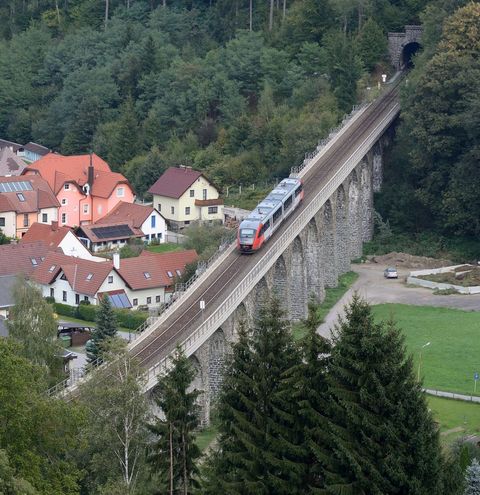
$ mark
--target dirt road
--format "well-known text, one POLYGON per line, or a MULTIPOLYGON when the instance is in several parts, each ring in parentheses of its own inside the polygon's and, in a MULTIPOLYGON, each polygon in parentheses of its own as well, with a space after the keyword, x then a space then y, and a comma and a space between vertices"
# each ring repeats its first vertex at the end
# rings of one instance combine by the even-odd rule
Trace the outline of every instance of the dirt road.
POLYGON ((350 289, 331 310, 325 321, 319 328, 319 333, 329 338, 331 329, 337 320, 339 315, 343 315, 343 307, 351 300, 352 294, 356 291, 371 304, 390 303, 396 303, 426 306, 446 307, 471 311, 480 311, 480 294, 474 295, 434 295, 430 289, 418 287, 406 287, 405 280, 410 270, 398 269, 399 279, 384 279, 383 270, 387 267, 377 263, 353 264, 351 269, 359 274, 359 278, 350 289))

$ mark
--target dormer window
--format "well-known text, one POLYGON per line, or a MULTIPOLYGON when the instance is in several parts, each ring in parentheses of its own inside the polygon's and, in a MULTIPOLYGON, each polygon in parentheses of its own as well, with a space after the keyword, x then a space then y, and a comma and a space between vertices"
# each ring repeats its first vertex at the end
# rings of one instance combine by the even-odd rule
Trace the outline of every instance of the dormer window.
POLYGON ((167 271, 167 274, 169 278, 173 278, 173 273, 171 271, 167 271))
POLYGON ((144 277, 147 279, 151 279, 151 274, 148 272, 144 272, 144 277))
POLYGON ((55 270, 56 266, 57 265, 52 265, 49 269, 48 271, 51 273, 55 270))
POLYGON ((31 262, 33 266, 37 266, 38 264, 37 260, 35 258, 31 258, 31 262))
POLYGON ((23 194, 21 193, 17 193, 17 199, 18 197, 19 201, 24 202, 25 200, 25 198, 23 194))
POLYGON ((92 279, 94 275, 91 273, 89 273, 86 278, 87 281, 93 280, 92 279))
POLYGON ((65 183, 64 186, 64 190, 68 190, 70 189, 70 185, 69 183, 65 183))

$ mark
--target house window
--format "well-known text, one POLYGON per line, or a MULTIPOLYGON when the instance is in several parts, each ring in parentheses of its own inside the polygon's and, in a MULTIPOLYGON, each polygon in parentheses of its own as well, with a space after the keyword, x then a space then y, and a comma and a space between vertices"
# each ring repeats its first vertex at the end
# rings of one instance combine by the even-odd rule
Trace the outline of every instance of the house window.
POLYGON ((146 304, 151 304, 152 300, 152 298, 151 297, 147 297, 146 302, 148 303, 146 304))
POLYGON ((218 207, 216 206, 211 206, 213 207, 208 207, 208 214, 214 214, 218 213, 218 207))
POLYGON ((160 303, 161 299, 161 296, 157 295, 156 298, 156 303, 160 303))
POLYGON ((66 291, 62 291, 62 301, 65 302, 67 301, 67 293, 66 291))
POLYGON ((28 214, 24 214, 23 219, 23 225, 24 227, 28 227, 29 225, 29 221, 28 214))
POLYGON ((207 198, 207 189, 203 189, 202 193, 203 195, 203 200, 206 200, 207 198))
POLYGON ((0 227, 5 227, 5 217, 0 217, 0 227))
POLYGON ((48 221, 48 215, 45 213, 43 213, 42 216, 42 221, 43 223, 47 223, 48 221))
POLYGON ((54 269, 55 271, 56 265, 51 265, 48 271, 51 273, 53 273, 54 269))
POLYGON ((150 240, 151 238, 152 240, 156 238, 156 234, 151 234, 150 240))
POLYGON ((174 206, 171 206, 171 214, 174 214, 175 213, 175 209, 174 206))
POLYGON ((64 186, 64 190, 68 190, 70 189, 70 185, 69 183, 65 183, 64 186))
POLYGON ((103 211, 103 207, 100 203, 100 205, 98 205, 97 210, 98 214, 100 214, 101 215, 103 211))
POLYGON ((67 205, 68 203, 66 198, 62 198, 61 203, 63 205, 67 205))
POLYGON ((53 298, 54 298, 54 288, 50 288, 50 297, 53 298))
POLYGON ((178 269, 176 269, 176 273, 179 277, 180 276, 182 275, 180 270, 178 269))
POLYGON ((61 216, 61 222, 62 224, 66 224, 67 222, 67 217, 66 213, 62 213, 61 216))
POLYGON ((190 215, 190 207, 185 207, 185 215, 190 215))
POLYGON ((133 306, 137 306, 138 304, 138 299, 136 298, 134 298, 132 302, 133 306))
POLYGON ((162 239, 162 233, 158 233, 158 239, 162 239))
POLYGON ((83 212, 84 214, 88 214, 89 212, 89 206, 88 204, 84 204, 83 207, 83 212))
POLYGON ((37 260, 35 258, 31 258, 31 262, 33 266, 37 266, 38 264, 37 260))
POLYGON ((173 278, 173 273, 171 271, 167 271, 167 274, 169 278, 173 278))
POLYGON ((194 189, 192 189, 188 192, 190 193, 190 197, 193 198, 195 196, 195 192, 194 189))
POLYGON ((87 301, 88 303, 89 299, 88 296, 84 296, 84 301, 87 301))
POLYGON ((153 214, 151 218, 151 228, 155 228, 156 226, 156 218, 153 214))
POLYGON ((117 197, 124 197, 125 189, 124 187, 118 187, 116 193, 117 197))
POLYGON ((92 280, 93 276, 93 274, 91 273, 89 273, 86 278, 87 282, 88 281, 92 280))
POLYGON ((108 282, 109 284, 113 283, 113 275, 109 276, 108 277, 108 282))
POLYGON ((185 225, 189 225, 190 223, 190 221, 185 221, 184 223, 185 225))
POLYGON ((162 204, 158 203, 157 208, 160 213, 161 210, 161 205, 162 204))
POLYGON ((23 194, 21 193, 17 193, 17 196, 20 202, 24 202, 25 200, 25 198, 23 194))
POLYGON ((151 278, 151 274, 148 272, 144 272, 144 275, 145 279, 149 279, 151 278))
POLYGON ((78 305, 80 304, 80 296, 79 294, 75 294, 75 304, 78 305))

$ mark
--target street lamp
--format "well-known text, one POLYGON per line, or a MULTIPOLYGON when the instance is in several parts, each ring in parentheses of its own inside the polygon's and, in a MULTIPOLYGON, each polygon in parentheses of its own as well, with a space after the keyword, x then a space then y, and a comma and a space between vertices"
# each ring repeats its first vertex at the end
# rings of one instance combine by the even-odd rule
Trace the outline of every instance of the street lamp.
POLYGON ((418 369, 418 375, 417 380, 420 381, 420 377, 422 360, 422 351, 423 349, 431 344, 431 342, 430 341, 421 346, 420 351, 418 369))

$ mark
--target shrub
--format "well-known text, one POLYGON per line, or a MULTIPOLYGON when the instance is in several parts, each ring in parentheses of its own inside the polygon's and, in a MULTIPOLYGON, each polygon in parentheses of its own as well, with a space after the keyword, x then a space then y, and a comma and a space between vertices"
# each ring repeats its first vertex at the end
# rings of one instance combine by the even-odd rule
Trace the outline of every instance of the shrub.
POLYGON ((91 305, 81 304, 76 308, 76 312, 77 318, 84 320, 91 321, 95 321, 98 309, 97 311, 97 306, 91 305))
POLYGON ((54 304, 55 302, 55 298, 50 296, 46 296, 48 297, 45 297, 46 302, 50 304, 54 304))
POLYGON ((115 314, 117 319, 118 325, 129 329, 134 330, 144 323, 144 321, 148 318, 148 314, 140 311, 123 309, 124 310, 120 310, 116 309, 115 314))
POLYGON ((76 317, 76 307, 75 307, 60 303, 54 303, 54 309, 57 314, 70 317, 76 317))

